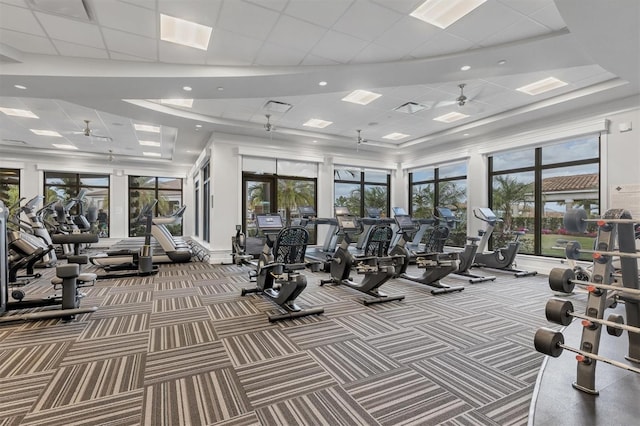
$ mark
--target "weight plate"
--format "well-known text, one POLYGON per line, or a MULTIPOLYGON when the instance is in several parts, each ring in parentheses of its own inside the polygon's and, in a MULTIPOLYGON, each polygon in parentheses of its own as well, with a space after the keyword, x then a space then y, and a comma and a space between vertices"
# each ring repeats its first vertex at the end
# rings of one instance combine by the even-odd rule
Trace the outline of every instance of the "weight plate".
POLYGON ((575 274, 572 269, 560 268, 554 268, 550 271, 549 278, 549 282, 550 288, 554 291, 565 293, 572 293, 575 286, 572 282, 575 278, 575 274))
MULTIPOLYGON (((623 329, 611 326, 607 326, 606 329, 608 334, 612 336, 618 337, 622 335, 623 331, 623 329)), ((624 319, 621 315, 617 314, 610 314, 607 319, 609 322, 613 322, 619 324, 624 324, 624 319)))
POLYGON ((545 314, 548 321, 556 323, 561 325, 566 326, 570 324, 572 320, 572 316, 570 315, 574 310, 572 303, 570 301, 556 298, 551 298, 547 303, 545 307, 545 314))
POLYGON ((587 212, 583 209, 571 209, 566 212, 563 219, 563 225, 566 230, 573 233, 585 233, 587 226, 587 222, 585 221, 587 218, 587 212))
POLYGON ((535 349, 539 352, 553 357, 557 357, 561 355, 563 349, 560 345, 564 344, 564 338, 562 333, 543 327, 537 330, 534 337, 534 343, 535 349))

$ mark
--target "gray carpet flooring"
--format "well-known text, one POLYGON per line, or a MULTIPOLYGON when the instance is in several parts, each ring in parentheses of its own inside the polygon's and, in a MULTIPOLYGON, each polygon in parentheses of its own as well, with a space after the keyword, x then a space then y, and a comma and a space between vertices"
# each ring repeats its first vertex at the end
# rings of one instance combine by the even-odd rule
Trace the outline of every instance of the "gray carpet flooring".
MULTIPOLYGON (((405 294, 405 300, 367 306, 360 303, 363 294, 343 286, 317 285, 328 274, 305 272, 309 285, 297 302, 304 307, 324 306, 325 314, 271 323, 266 314, 279 312, 277 306, 260 294, 240 296, 240 288, 249 287, 248 267, 194 263, 161 266, 156 276, 97 281, 94 287, 86 288, 82 306, 98 306, 97 312, 81 315, 71 322, 56 320, 0 324, 0 425, 437 425, 526 425, 533 388, 543 357, 533 349, 532 338, 538 326, 549 326, 544 317, 544 305, 551 295, 545 276, 518 278, 499 273, 496 282, 474 284, 448 277, 443 282, 467 287, 462 292, 433 296, 427 286, 400 279, 391 280, 381 288, 388 294, 405 294)), ((54 272, 50 269, 42 280, 25 288, 31 297, 51 292, 45 280, 54 272)), ((585 294, 569 296, 579 310, 584 306, 585 294)))

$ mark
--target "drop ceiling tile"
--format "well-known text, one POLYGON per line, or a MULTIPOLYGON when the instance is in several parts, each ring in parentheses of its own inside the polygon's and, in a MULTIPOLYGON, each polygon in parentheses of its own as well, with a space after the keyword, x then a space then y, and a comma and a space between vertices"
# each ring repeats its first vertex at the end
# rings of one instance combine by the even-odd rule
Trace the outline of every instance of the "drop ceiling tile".
POLYGON ((284 14, 286 14, 326 28, 333 26, 336 22, 352 4, 352 0, 336 1, 314 0, 289 2, 284 14))
POLYGON ((57 40, 52 40, 55 46, 62 56, 91 58, 106 59, 109 57, 105 49, 99 49, 95 48, 57 40))
POLYGON ((109 57, 113 60, 117 60, 143 62, 155 62, 155 59, 151 59, 129 55, 113 51, 109 51, 109 57))
POLYGON ((99 24, 103 27, 119 30, 138 35, 153 38, 157 37, 156 31, 158 18, 155 11, 135 6, 115 0, 102 0, 91 3, 99 20, 99 24))
POLYGON ((29 53, 40 54, 56 55, 58 54, 53 45, 48 38, 31 35, 9 30, 0 29, 0 40, 5 44, 23 52, 29 53))
POLYGON ((207 52, 199 49, 184 46, 169 42, 161 41, 159 45, 159 61, 165 63, 192 64, 198 64, 202 65, 206 63, 207 57, 207 52))
POLYGON ((217 29, 213 32, 206 58, 206 63, 210 65, 249 65, 253 64, 254 60, 264 41, 253 38, 243 36, 221 29, 217 29))
POLYGON ((529 38, 549 33, 549 29, 543 25, 531 20, 527 18, 521 18, 513 24, 486 38, 479 43, 482 46, 490 46, 529 38))
POLYGON ((546 7, 530 15, 531 18, 553 30, 559 30, 565 28, 566 24, 562 18, 556 7, 553 2, 546 7))
POLYGON ((300 51, 292 48, 282 47, 272 43, 268 42, 264 43, 255 60, 255 65, 270 66, 292 66, 299 65, 306 55, 306 51, 300 51))
POLYGON ((174 0, 159 0, 158 5, 159 12, 171 16, 209 26, 215 28, 217 22, 220 14, 222 0, 182 0, 178 1, 174 0))
POLYGON ((374 40, 387 30, 393 24, 401 19, 402 15, 396 12, 362 0, 357 0, 333 26, 334 30, 368 41, 374 40))
POLYGON ((487 1, 483 4, 445 29, 446 32, 468 40, 480 41, 486 38, 513 24, 521 18, 521 14, 499 3, 487 1))
POLYGON ((0 28, 17 31, 33 35, 42 36, 46 36, 40 25, 29 9, 2 4, 0 6, 0 28))
POLYGON ((50 38, 98 48, 105 48, 98 27, 94 25, 70 19, 63 18, 38 12, 34 13, 44 28, 50 38))
POLYGON ((385 0, 372 0, 373 3, 376 3, 381 6, 387 8, 394 10, 402 14, 408 15, 410 13, 423 3, 426 0, 395 0, 391 1, 385 0))
POLYGON ((401 57, 417 48, 421 45, 427 42, 440 31, 437 27, 425 24, 424 22, 409 16, 405 16, 391 26, 379 37, 375 41, 376 44, 394 49, 402 48, 398 53, 398 57, 401 57))
POLYGON ((496 0, 501 4, 514 10, 524 15, 524 16, 528 16, 551 4, 553 4, 554 0, 528 0, 524 1, 502 0, 496 0))
POLYGON ((302 63, 300 65, 308 66, 323 65, 337 65, 338 63, 339 62, 324 58, 313 55, 306 55, 302 63))
POLYGON ((286 16, 282 16, 279 20, 277 25, 270 34, 267 41, 281 46, 295 49, 306 52, 310 50, 323 36, 327 31, 326 29, 303 21, 298 19, 286 16))
POLYGON ((158 43, 156 39, 140 36, 106 28, 104 27, 102 31, 106 46, 109 50, 133 56, 145 58, 152 60, 157 60, 158 56, 158 43))
POLYGON ((217 27, 250 37, 262 39, 266 39, 279 17, 278 13, 247 3, 240 1, 226 1, 223 4, 217 27))
POLYGON ((390 62, 398 59, 399 50, 386 47, 371 43, 357 55, 353 59, 350 63, 367 63, 390 62))
POLYGON ((0 6, 2 6, 2 4, 6 4, 11 5, 23 7, 28 7, 28 6, 25 1, 26 0, 1 0, 0 2, 0 6))
POLYGON ((352 36, 334 31, 329 31, 318 43, 312 50, 310 53, 314 55, 332 60, 339 63, 347 63, 367 46, 367 42, 352 36))
POLYGON ((126 3, 141 7, 144 7, 148 9, 155 10, 156 8, 156 1, 158 0, 119 0, 123 3, 126 3))
POLYGON ((411 52, 411 56, 415 58, 427 58, 440 55, 455 53, 470 49, 474 46, 473 42, 442 31, 440 31, 426 43, 415 49, 411 52))
POLYGON ((285 8, 287 6, 288 0, 270 0, 265 2, 264 0, 245 0, 249 3, 253 4, 280 12, 282 12, 285 8))

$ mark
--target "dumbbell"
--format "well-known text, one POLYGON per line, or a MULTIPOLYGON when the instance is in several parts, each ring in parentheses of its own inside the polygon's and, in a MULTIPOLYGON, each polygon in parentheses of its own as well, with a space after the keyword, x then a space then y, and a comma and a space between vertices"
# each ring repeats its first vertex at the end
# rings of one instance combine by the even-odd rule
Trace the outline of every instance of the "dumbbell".
POLYGON ((573 304, 570 301, 557 298, 551 298, 547 303, 545 307, 545 314, 548 321, 556 323, 565 326, 569 325, 574 317, 582 319, 582 326, 594 329, 601 325, 606 326, 607 333, 613 336, 619 337, 624 330, 634 333, 640 334, 640 328, 624 324, 624 320, 622 316, 617 314, 610 314, 607 320, 597 318, 574 312, 573 304))
POLYGON ((575 278, 575 273, 573 269, 559 268, 553 268, 549 274, 549 282, 550 288, 554 291, 565 293, 572 293, 575 285, 586 287, 589 292, 594 292, 600 289, 605 290, 609 290, 636 296, 640 296, 640 289, 636 289, 627 287, 577 280, 575 278))
POLYGON ((536 350, 541 353, 555 358, 559 357, 565 349, 576 354, 576 360, 581 363, 590 364, 593 360, 600 361, 631 372, 640 373, 640 369, 628 365, 605 357, 568 346, 564 344, 564 338, 563 333, 544 327, 537 330, 534 339, 534 345, 536 350))

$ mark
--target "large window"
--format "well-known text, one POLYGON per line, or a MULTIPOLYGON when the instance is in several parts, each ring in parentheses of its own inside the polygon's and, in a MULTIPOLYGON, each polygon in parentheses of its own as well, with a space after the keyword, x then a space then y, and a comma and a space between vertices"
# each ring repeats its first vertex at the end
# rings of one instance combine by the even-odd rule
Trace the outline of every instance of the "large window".
POLYGON ((455 214, 457 221, 450 234, 447 245, 464 247, 466 241, 467 193, 467 166, 465 162, 414 170, 409 175, 410 195, 411 199, 410 206, 410 214, 416 218, 429 218, 435 215, 435 207, 447 207, 455 214))
POLYGON ((194 198, 195 203, 194 210, 195 235, 199 237, 200 235, 200 180, 195 181, 194 198))
POLYGON ((15 207, 10 212, 12 215, 18 207, 17 204, 20 198, 20 169, 14 169, 0 168, 0 200, 4 202, 4 203, 7 208, 15 207))
POLYGON ((335 193, 334 205, 337 206, 347 207, 352 214, 362 217, 366 216, 365 212, 370 208, 374 208, 379 210, 383 216, 389 216, 390 193, 389 189, 390 185, 390 176, 386 171, 372 170, 366 170, 347 168, 336 168, 334 171, 334 195, 335 193))
POLYGON ((202 230, 202 237, 203 241, 210 242, 210 197, 211 193, 210 170, 210 163, 208 163, 201 168, 201 177, 203 185, 202 188, 202 221, 203 225, 202 230))
POLYGON ((109 214, 110 176, 105 174, 72 173, 49 171, 44 171, 44 183, 45 205, 60 199, 63 203, 75 198, 82 192, 83 196, 81 203, 76 203, 70 211, 71 215, 84 214, 102 236, 109 237, 110 212, 109 214))
MULTIPOLYGON (((599 136, 591 136, 535 148, 501 153, 489 157, 490 205, 498 217, 502 218, 501 231, 524 231, 520 252, 545 256, 564 257, 564 251, 556 249, 568 240, 577 240, 583 247, 592 248, 596 234, 595 224, 587 227, 587 231, 581 235, 569 233, 563 226, 563 216, 567 209, 576 207, 585 209, 589 217, 597 217, 600 213, 599 170, 599 136)), ((513 234, 508 232, 496 232, 492 243, 493 247, 504 246, 508 240, 513 239, 513 234)))
MULTIPOLYGON (((129 204, 130 208, 129 237, 144 236, 146 227, 144 222, 140 220, 140 214, 143 208, 154 200, 158 201, 155 208, 154 216, 169 216, 178 210, 182 205, 182 179, 178 178, 165 177, 129 176, 129 204)), ((182 235, 182 218, 177 223, 166 225, 168 230, 174 235, 182 235)))

